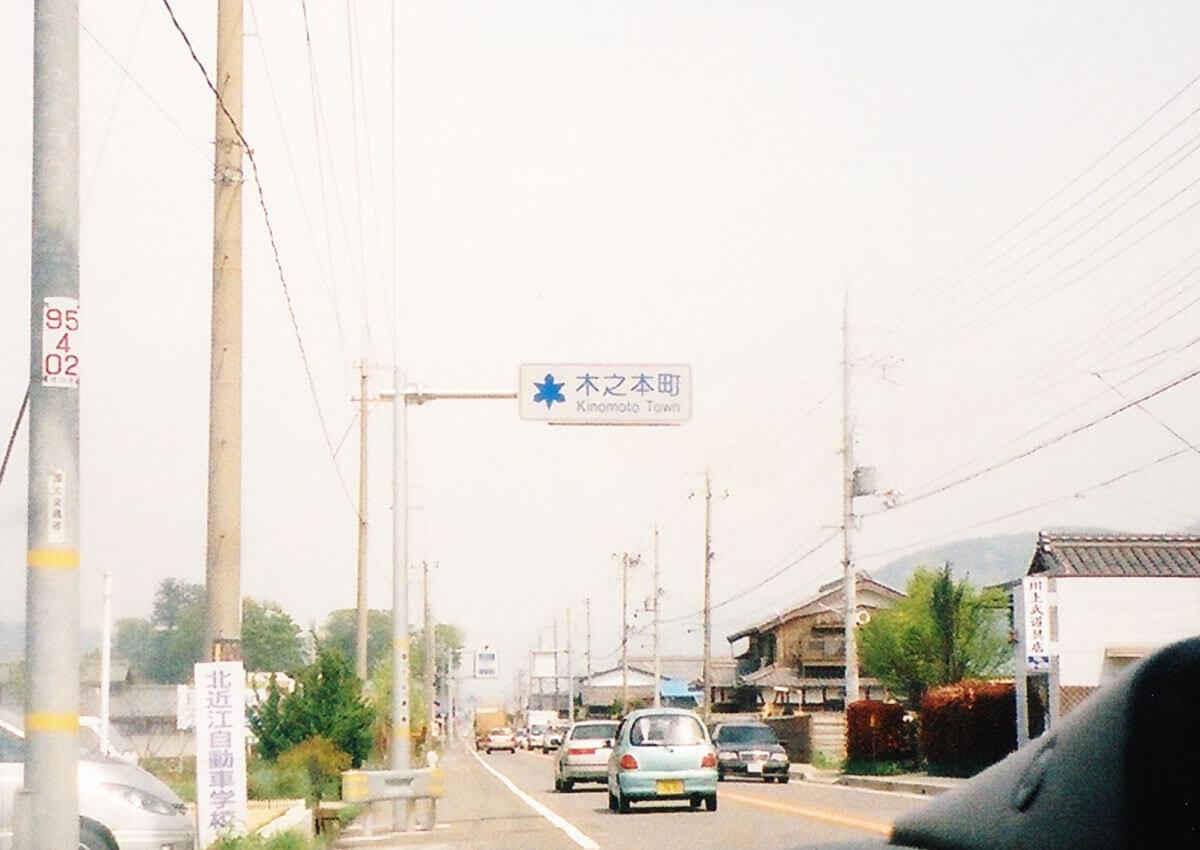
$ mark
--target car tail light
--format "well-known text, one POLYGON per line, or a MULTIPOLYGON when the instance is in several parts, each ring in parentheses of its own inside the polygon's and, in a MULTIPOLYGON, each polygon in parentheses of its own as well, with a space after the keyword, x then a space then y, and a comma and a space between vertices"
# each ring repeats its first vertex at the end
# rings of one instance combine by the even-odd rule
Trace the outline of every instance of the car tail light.
POLYGON ((619 763, 620 768, 624 770, 638 770, 638 763, 635 757, 631 754, 625 754, 621 759, 619 763))
POLYGON ((593 748, 571 748, 567 751, 569 755, 594 755, 597 749, 593 748))
POLYGON ((702 760, 701 765, 702 768, 707 768, 716 767, 717 761, 715 753, 711 752, 705 754, 702 760))

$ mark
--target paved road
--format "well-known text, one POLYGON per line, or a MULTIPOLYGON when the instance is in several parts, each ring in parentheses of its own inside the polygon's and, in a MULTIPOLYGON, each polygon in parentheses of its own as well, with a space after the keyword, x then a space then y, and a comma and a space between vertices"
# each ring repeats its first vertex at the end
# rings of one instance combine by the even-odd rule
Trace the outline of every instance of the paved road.
POLYGON ((584 785, 569 794, 553 791, 553 757, 530 752, 481 754, 463 750, 450 753, 444 761, 447 795, 439 809, 440 828, 423 839, 403 838, 395 846, 430 848, 482 848, 492 850, 688 850, 751 848, 769 850, 883 837, 896 817, 924 802, 917 797, 793 781, 786 785, 731 781, 720 784, 718 812, 692 811, 686 805, 638 804, 630 815, 609 813, 604 787, 584 785))

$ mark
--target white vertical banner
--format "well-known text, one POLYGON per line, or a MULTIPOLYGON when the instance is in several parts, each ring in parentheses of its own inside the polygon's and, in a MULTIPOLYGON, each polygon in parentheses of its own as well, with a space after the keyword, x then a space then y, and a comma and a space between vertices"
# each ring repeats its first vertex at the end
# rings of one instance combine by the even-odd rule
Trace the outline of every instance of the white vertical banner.
POLYGON ((245 677, 242 662, 203 662, 195 665, 195 708, 197 791, 197 823, 200 848, 206 848, 218 838, 227 835, 241 835, 247 832, 247 794, 245 732, 245 677))
POLYGON ((1025 576, 1022 581, 1024 618, 1024 642, 1026 669, 1030 672, 1040 673, 1049 671, 1051 658, 1050 645, 1050 612, 1048 579, 1043 576, 1025 576))

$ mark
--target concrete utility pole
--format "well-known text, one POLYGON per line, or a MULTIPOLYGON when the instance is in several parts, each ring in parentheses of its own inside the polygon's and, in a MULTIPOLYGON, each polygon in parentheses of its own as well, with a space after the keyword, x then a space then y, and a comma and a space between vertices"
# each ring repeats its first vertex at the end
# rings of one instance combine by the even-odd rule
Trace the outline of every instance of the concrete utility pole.
POLYGON ((106 753, 108 749, 110 712, 111 668, 112 626, 112 572, 104 572, 103 598, 100 687, 100 732, 101 752, 106 753))
POLYGON ((78 758, 79 666, 79 355, 73 352, 80 329, 79 300, 79 0, 38 0, 34 4, 32 183, 28 503, 26 600, 26 664, 24 784, 13 809, 15 839, 22 850, 75 850, 79 841, 78 758))
POLYGON ((660 600, 659 544, 657 524, 654 529, 653 540, 654 561, 653 582, 653 601, 652 605, 653 621, 653 668, 655 683, 653 705, 657 708, 661 706, 661 667, 660 644, 660 621, 659 616, 660 600))
POLYGON ((591 627, 591 620, 590 597, 586 597, 585 602, 586 638, 586 674, 589 684, 592 674, 592 657, 591 640, 592 636, 591 627))
POLYGON ((572 654, 571 613, 569 606, 566 611, 566 654, 568 701, 568 722, 573 722, 575 718, 575 711, 574 706, 575 696, 572 654))
POLYGON ((704 524, 705 546, 703 604, 704 611, 703 622, 703 654, 702 675, 704 688, 703 717, 706 725, 711 717, 711 696, 712 692, 711 673, 711 571, 713 556, 711 534, 711 474, 706 470, 705 477, 705 513, 704 524))
POLYGON ((559 655, 558 628, 557 615, 553 619, 552 633, 553 641, 554 665, 554 681, 553 685, 554 697, 554 708, 556 715, 559 710, 560 702, 559 655))
POLYGON ((621 650, 622 680, 622 712, 629 712, 629 687, 628 680, 629 670, 627 649, 629 633, 628 618, 628 577, 630 568, 636 566, 640 563, 640 556, 631 556, 626 552, 622 556, 622 627, 621 650))
POLYGON ((215 134, 209 437, 206 578, 207 619, 206 626, 206 657, 211 661, 241 660, 240 536, 241 506, 242 378, 242 215, 243 149, 233 122, 242 125, 243 0, 219 0, 215 85, 219 96, 215 108, 215 134))
MULTIPOLYGON (((390 768, 394 770, 406 770, 411 768, 410 740, 408 583, 407 496, 407 399, 403 372, 397 367, 394 371, 393 438, 393 596, 391 726, 390 768)), ((410 803, 398 800, 393 805, 393 828, 397 831, 407 831, 410 803)))
POLYGON ((852 370, 849 351, 848 292, 845 297, 842 333, 843 339, 843 496, 843 550, 844 586, 845 700, 846 706, 859 699, 858 658, 856 640, 856 581, 853 558, 853 537, 855 522, 853 501, 854 491, 854 440, 850 408, 850 386, 852 370))
POLYGON ((430 572, 428 563, 423 561, 423 622, 425 627, 424 654, 424 684, 426 691, 426 745, 427 748, 435 727, 436 711, 435 674, 436 625, 432 617, 430 597, 430 572))
POLYGON ((355 647, 355 663, 356 675, 364 683, 368 674, 368 629, 369 625, 368 588, 368 417, 369 409, 368 376, 365 360, 360 363, 359 414, 360 435, 359 471, 356 616, 355 647))

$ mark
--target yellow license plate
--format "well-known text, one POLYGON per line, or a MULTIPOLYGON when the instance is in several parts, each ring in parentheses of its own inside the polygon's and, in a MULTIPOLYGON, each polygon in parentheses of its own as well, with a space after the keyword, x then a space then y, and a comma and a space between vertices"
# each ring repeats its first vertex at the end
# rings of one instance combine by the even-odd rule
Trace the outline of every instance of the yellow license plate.
POLYGON ((684 790, 684 785, 683 780, 657 780, 656 785, 656 792, 660 795, 676 795, 683 794, 684 790))

